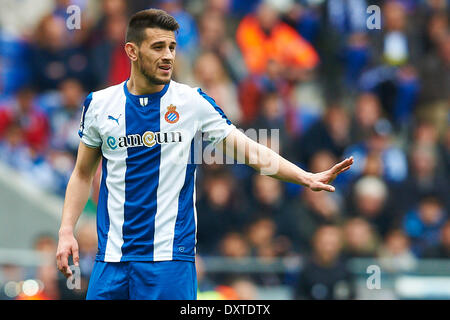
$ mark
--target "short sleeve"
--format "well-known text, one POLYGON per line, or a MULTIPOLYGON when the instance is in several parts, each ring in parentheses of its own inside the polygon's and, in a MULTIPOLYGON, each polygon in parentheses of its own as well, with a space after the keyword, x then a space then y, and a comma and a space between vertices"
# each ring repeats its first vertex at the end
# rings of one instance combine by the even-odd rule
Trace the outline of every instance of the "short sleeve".
POLYGON ((84 103, 81 118, 80 125, 78 133, 83 143, 89 146, 94 147, 98 147, 103 143, 97 129, 96 122, 96 118, 92 106, 92 92, 87 97, 84 103))
POLYGON ((209 141, 214 145, 218 144, 220 142, 228 136, 228 135, 235 127, 227 117, 223 111, 216 103, 214 99, 210 97, 199 88, 197 90, 198 95, 197 99, 200 110, 199 114, 201 126, 200 131, 205 134, 205 138, 209 141))

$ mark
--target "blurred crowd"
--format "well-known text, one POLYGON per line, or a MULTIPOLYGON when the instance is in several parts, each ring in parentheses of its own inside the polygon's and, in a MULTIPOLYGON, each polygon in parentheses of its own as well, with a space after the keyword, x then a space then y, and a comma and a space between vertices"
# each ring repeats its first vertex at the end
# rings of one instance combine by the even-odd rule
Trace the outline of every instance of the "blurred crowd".
MULTIPOLYGON (((386 270, 409 271, 422 258, 450 259, 450 253, 450 53, 449 0, 332 0, 134 0, 68 0, 42 1, 42 10, 34 9, 35 1, 21 1, 22 10, 15 19, 14 0, 4 0, 0 19, 0 161, 11 166, 46 190, 63 196, 76 156, 82 103, 88 93, 123 81, 128 78, 130 65, 123 47, 128 18, 136 11, 152 7, 162 8, 174 16, 180 24, 174 80, 201 88, 214 98, 238 129, 279 129, 279 153, 307 171, 318 172, 328 169, 343 157, 354 156, 353 168, 337 178, 335 193, 317 192, 258 174, 245 165, 198 165, 197 189, 199 290, 207 292, 216 289, 222 296, 234 298, 255 298, 254 286, 290 285, 299 299, 334 299, 354 297, 354 290, 346 262, 352 258, 380 258, 386 270), (238 260, 249 256, 268 261, 278 258, 302 257, 302 271, 292 275, 259 275, 226 278, 203 275, 201 256, 223 256, 238 260), (66 25, 67 7, 72 4, 81 7, 81 29, 69 30, 66 25), (368 29, 368 5, 380 7, 381 29, 368 29)), ((91 262, 93 244, 88 243, 85 258, 91 262)), ((54 289, 51 298, 65 296, 54 289)))

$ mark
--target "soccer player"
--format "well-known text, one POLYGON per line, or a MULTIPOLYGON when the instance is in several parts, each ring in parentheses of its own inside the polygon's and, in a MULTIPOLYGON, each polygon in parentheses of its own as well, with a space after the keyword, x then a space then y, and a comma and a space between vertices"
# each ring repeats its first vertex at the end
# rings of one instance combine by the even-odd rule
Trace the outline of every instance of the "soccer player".
POLYGON ((276 164, 277 170, 270 175, 278 179, 303 185, 317 191, 323 190, 334 192, 334 187, 330 185, 337 175, 350 167, 354 159, 346 159, 325 172, 315 174, 304 171, 266 147, 257 143, 235 128, 215 102, 201 90, 171 80, 176 50, 175 33, 179 27, 175 19, 162 10, 149 9, 136 13, 129 22, 126 38, 125 50, 131 62, 131 73, 129 79, 123 83, 89 94, 84 103, 79 133, 81 138, 76 164, 67 187, 56 255, 58 269, 68 278, 72 273, 68 264, 68 257, 72 255, 75 266, 79 261, 78 245, 74 235, 74 228, 88 198, 93 177, 101 158, 102 172, 97 214, 98 251, 88 287, 87 299, 196 299, 197 285, 195 263, 196 227, 195 192, 195 164, 188 161, 194 147, 194 138, 199 131, 214 144, 222 143, 230 156, 242 159, 258 171, 262 171, 267 163, 276 164))

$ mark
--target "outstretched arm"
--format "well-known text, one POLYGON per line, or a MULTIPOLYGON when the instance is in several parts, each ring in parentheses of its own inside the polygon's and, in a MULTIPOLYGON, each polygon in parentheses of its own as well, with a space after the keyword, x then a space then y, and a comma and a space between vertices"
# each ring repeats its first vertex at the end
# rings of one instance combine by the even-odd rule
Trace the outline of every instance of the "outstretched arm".
POLYGON ((353 162, 353 157, 348 158, 337 164, 328 170, 318 173, 311 173, 303 170, 294 164, 285 159, 275 152, 267 147, 256 142, 237 129, 234 129, 222 143, 222 147, 225 151, 227 155, 250 166, 261 173, 283 181, 302 185, 310 188, 314 191, 319 191, 323 190, 331 192, 335 191, 334 187, 330 185, 339 174, 349 169, 353 162))

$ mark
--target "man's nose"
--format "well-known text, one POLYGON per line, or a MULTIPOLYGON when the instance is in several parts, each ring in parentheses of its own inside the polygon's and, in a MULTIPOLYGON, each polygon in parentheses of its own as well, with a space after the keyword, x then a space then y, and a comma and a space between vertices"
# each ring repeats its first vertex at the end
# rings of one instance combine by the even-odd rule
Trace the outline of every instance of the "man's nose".
POLYGON ((174 52, 169 49, 171 48, 166 48, 164 51, 162 58, 164 60, 168 60, 173 61, 174 59, 174 52))

